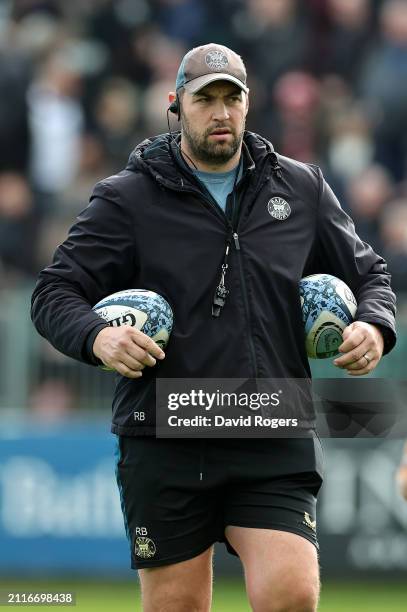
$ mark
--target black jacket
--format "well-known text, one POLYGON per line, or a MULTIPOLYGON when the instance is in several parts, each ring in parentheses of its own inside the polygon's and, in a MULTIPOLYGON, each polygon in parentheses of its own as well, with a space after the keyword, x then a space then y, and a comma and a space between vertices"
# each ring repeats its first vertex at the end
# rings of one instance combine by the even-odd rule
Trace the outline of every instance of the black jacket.
POLYGON ((113 432, 130 435, 154 433, 155 378, 246 378, 308 378, 310 371, 304 345, 304 333, 298 287, 299 280, 305 275, 324 272, 340 277, 351 287, 358 301, 357 319, 381 325, 385 333, 385 353, 395 344, 395 300, 384 260, 357 237, 352 220, 344 213, 318 167, 298 162, 276 154, 268 141, 247 131, 244 138, 244 170, 234 197, 229 197, 226 216, 180 158, 177 148, 168 134, 146 140, 135 149, 125 170, 96 184, 87 209, 81 212, 67 239, 57 250, 52 264, 40 273, 32 298, 32 318, 37 330, 59 350, 73 358, 96 365, 97 361, 91 351, 95 335, 107 324, 91 311, 91 306, 108 294, 127 288, 150 289, 164 296, 171 304, 174 314, 174 327, 164 360, 153 368, 145 368, 142 379, 134 380, 118 375, 113 404, 113 432), (219 317, 212 317, 212 303, 228 241, 231 245, 225 282, 229 294, 219 317), (291 213, 281 220, 270 215, 270 199, 280 197, 288 203, 291 213), (133 413, 141 409, 147 413, 148 419, 142 426, 135 423, 133 413))

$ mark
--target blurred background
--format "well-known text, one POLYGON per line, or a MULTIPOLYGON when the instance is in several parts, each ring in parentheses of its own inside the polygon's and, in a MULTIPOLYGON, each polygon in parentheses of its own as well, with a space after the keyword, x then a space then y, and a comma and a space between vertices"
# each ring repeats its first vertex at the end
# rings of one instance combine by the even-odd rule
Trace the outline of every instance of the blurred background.
MULTIPOLYGON (((279 152, 303 161, 319 164, 344 206, 355 221, 358 233, 387 259, 398 298, 399 346, 382 362, 375 375, 384 378, 405 379, 407 356, 407 6, 406 0, 161 0, 0 0, 0 589, 70 587, 78 592, 78 608, 85 610, 120 608, 124 610, 139 610, 137 578, 128 568, 128 550, 114 477, 113 438, 109 433, 113 380, 109 374, 68 360, 35 334, 29 318, 29 299, 38 271, 47 264, 80 210, 85 207, 95 181, 121 170, 135 144, 149 135, 167 131, 165 112, 181 58, 190 47, 209 42, 223 43, 241 54, 247 66, 252 101, 247 128, 268 137, 279 152)), ((401 454, 402 440, 395 439, 326 440, 326 476, 318 516, 323 584, 321 611, 407 610, 407 504, 403 502, 394 483, 394 473, 401 454)), ((239 563, 219 548, 216 555, 217 589, 214 611, 247 610, 239 563)), ((315 377, 337 377, 337 370, 326 362, 313 364, 315 377)))

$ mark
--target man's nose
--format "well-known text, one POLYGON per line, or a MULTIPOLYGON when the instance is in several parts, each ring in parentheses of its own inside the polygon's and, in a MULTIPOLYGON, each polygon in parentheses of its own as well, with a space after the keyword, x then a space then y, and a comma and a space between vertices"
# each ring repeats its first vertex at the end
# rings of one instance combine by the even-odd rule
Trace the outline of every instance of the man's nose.
POLYGON ((228 109, 225 103, 221 101, 217 101, 215 105, 213 110, 213 114, 212 115, 214 120, 221 121, 227 120, 229 118, 229 114, 228 109))

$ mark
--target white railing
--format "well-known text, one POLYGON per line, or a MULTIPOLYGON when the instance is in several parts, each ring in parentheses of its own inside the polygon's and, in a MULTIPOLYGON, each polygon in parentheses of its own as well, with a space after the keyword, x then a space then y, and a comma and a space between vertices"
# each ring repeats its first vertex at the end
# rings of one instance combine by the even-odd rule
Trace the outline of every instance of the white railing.
MULTIPOLYGON (((102 411, 107 415, 110 411, 114 385, 114 374, 75 361, 59 353, 45 340, 38 335, 30 319, 30 306, 31 288, 15 290, 0 290, 0 409, 18 410, 37 407, 41 401, 58 403, 59 409, 64 410, 64 402, 75 411, 102 411)), ((396 348, 379 366, 377 374, 382 377, 405 379, 407 371, 407 296, 399 296, 398 305, 399 340, 396 348)), ((313 375, 317 377, 336 377, 336 370, 325 360, 312 363, 313 375)))

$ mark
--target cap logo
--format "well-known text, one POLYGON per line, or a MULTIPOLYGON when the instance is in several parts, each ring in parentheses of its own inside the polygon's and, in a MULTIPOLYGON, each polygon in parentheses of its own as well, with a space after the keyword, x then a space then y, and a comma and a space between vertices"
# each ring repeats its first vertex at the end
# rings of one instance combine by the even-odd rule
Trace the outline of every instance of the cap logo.
POLYGON ((214 50, 207 53, 205 57, 205 61, 208 67, 212 70, 216 71, 220 71, 224 69, 228 66, 229 62, 226 56, 222 51, 218 50, 214 50))

